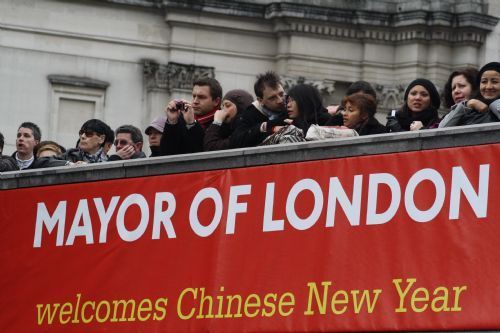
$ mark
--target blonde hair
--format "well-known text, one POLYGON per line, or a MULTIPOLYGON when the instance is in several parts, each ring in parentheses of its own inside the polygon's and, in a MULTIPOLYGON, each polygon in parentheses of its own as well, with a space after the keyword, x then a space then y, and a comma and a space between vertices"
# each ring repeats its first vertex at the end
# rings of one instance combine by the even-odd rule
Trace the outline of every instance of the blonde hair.
POLYGON ((54 155, 58 156, 63 154, 65 149, 55 142, 51 141, 41 141, 35 148, 36 154, 35 152, 36 157, 40 157, 41 153, 45 151, 50 151, 55 153, 54 155))

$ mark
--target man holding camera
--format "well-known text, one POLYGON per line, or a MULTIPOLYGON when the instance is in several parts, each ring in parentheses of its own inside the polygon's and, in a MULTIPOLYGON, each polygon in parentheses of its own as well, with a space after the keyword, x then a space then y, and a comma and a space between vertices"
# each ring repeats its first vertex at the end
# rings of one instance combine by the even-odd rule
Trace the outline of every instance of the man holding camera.
POLYGON ((287 124, 283 121, 288 117, 286 112, 285 99, 285 93, 279 76, 275 72, 269 71, 264 74, 259 75, 254 85, 254 90, 257 97, 257 101, 253 102, 245 111, 238 115, 236 122, 235 129, 231 137, 231 146, 235 148, 258 146, 266 137, 273 133, 273 129, 278 126, 283 126, 287 124))
POLYGON ((199 152, 203 150, 203 143, 204 131, 213 121, 214 114, 220 107, 222 96, 222 89, 220 83, 216 80, 212 78, 200 78, 193 83, 192 98, 191 102, 184 100, 173 100, 168 103, 165 112, 167 119, 160 143, 160 155, 171 155, 187 153, 199 152))

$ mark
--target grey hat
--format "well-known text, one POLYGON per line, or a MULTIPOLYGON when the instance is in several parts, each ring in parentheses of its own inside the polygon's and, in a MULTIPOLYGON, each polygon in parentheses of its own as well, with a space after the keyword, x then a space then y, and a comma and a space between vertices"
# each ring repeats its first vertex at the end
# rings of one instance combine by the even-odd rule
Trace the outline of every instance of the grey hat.
POLYGON ((155 129, 160 132, 163 133, 164 128, 166 120, 166 117, 164 116, 159 116, 155 118, 154 119, 151 123, 145 130, 145 134, 148 135, 150 134, 151 129, 155 129))

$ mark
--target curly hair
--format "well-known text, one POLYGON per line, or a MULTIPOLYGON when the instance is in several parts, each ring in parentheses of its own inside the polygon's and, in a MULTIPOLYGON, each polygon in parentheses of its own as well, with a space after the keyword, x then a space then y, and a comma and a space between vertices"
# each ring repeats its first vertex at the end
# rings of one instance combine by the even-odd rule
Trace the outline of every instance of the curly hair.
POLYGON ((469 67, 464 69, 455 71, 451 73, 443 89, 442 97, 445 107, 449 108, 455 104, 455 103, 452 97, 452 80, 458 76, 463 75, 472 88, 471 92, 471 96, 476 96, 478 92, 478 88, 477 81, 478 70, 471 67, 469 67))

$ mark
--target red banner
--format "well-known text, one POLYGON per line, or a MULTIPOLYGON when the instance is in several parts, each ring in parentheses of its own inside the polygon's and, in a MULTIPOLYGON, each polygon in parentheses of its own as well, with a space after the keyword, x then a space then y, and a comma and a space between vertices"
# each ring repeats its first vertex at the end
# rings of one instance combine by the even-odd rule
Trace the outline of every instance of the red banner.
POLYGON ((0 332, 84 332, 275 331, 460 330, 500 329, 500 245, 500 208, 495 190, 500 187, 499 167, 500 144, 284 164, 277 165, 0 191, 0 288, 0 332))

